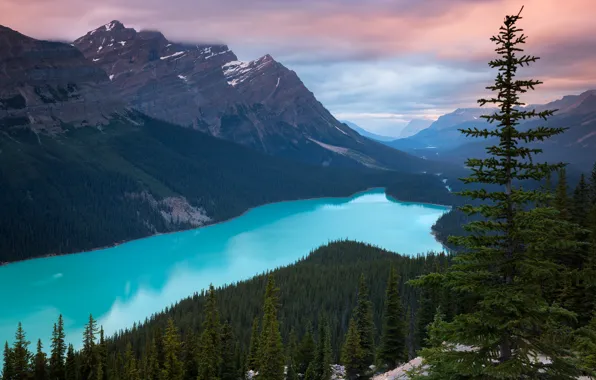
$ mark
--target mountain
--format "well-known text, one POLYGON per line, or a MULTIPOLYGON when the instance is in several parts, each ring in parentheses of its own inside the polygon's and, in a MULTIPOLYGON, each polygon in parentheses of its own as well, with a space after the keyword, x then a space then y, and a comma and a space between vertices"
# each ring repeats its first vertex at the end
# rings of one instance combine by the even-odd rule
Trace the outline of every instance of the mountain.
MULTIPOLYGON (((520 126, 522 130, 543 126, 561 128, 568 128, 565 132, 552 138, 545 142, 532 143, 530 146, 544 149, 544 153, 539 156, 541 160, 566 162, 571 164, 571 170, 580 171, 589 171, 596 160, 596 90, 591 90, 578 95, 565 96, 561 99, 542 105, 532 105, 527 107, 539 111, 550 109, 560 109, 546 121, 534 119, 527 121, 520 126)), ((454 163, 460 163, 469 157, 486 157, 485 149, 489 144, 493 144, 495 140, 479 140, 471 139, 467 143, 440 153, 441 159, 454 163)))
POLYGON ((196 129, 214 136, 236 142, 265 153, 318 165, 379 168, 415 172, 438 170, 443 164, 426 161, 408 154, 393 150, 377 142, 364 138, 335 119, 305 86, 296 74, 268 55, 249 62, 238 61, 234 53, 224 45, 196 45, 180 44, 169 41, 159 31, 134 31, 116 20, 94 30, 74 41, 74 45, 89 59, 109 74, 113 91, 134 108, 152 117, 196 129))
POLYGON ((84 126, 98 126, 108 123, 110 115, 124 111, 124 103, 112 96, 109 87, 110 81, 105 72, 87 60, 79 50, 67 44, 32 39, 6 27, 0 26, 0 129, 26 126, 36 132, 58 133, 63 130, 65 123, 75 127, 84 126))
POLYGON ((380 141, 391 141, 395 139, 394 137, 385 136, 376 134, 368 131, 362 128, 356 124, 352 122, 344 120, 341 122, 360 134, 361 136, 366 137, 373 140, 380 141))
MULTIPOLYGON (((4 27, 0 31, 0 207, 0 262, 93 249, 155 234, 201 226, 234 217, 252 207, 277 201, 327 196, 346 196, 371 187, 395 187, 405 201, 422 196, 424 201, 437 202, 447 194, 437 176, 369 169, 362 165, 350 168, 330 168, 310 165, 281 157, 273 157, 235 143, 151 117, 129 107, 121 96, 121 89, 100 66, 85 58, 81 52, 68 44, 35 40, 4 27)), ((150 33, 148 38, 153 44, 155 35, 150 33)), ((415 161, 422 160, 397 152, 415 161)))
POLYGON ((437 149, 441 150, 455 147, 467 141, 467 138, 458 131, 459 128, 471 128, 484 126, 487 123, 479 117, 491 111, 490 109, 470 108, 464 108, 462 109, 457 109, 453 112, 448 114, 442 115, 427 128, 409 137, 394 140, 394 141, 384 143, 393 148, 417 154, 419 156, 436 155, 437 149))
MULTIPOLYGON (((428 128, 433 122, 432 120, 422 119, 412 119, 400 133, 400 138, 406 138, 414 135, 423 130, 428 128)), ((394 140, 396 139, 391 139, 394 140)))

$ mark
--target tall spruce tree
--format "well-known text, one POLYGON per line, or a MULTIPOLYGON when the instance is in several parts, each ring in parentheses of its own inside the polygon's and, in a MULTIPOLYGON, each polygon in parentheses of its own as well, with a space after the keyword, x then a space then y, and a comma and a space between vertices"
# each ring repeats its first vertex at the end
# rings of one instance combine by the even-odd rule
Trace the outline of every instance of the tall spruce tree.
POLYGON ((250 343, 247 361, 247 366, 246 371, 250 370, 257 371, 259 363, 259 341, 260 337, 259 332, 259 320, 256 316, 253 321, 252 329, 251 334, 250 343))
POLYGON ((398 363, 404 362, 406 358, 406 339, 404 319, 402 304, 399 294, 399 287, 397 275, 393 265, 390 270, 390 274, 386 292, 383 328, 379 353, 379 361, 385 366, 391 368, 396 367, 398 363))
POLYGON ((345 368, 347 379, 352 380, 357 378, 361 372, 362 352, 359 335, 356 326, 355 318, 351 318, 349 324, 348 330, 346 334, 345 342, 342 349, 341 356, 341 362, 345 368))
MULTIPOLYGON (((157 354, 156 342, 155 337, 152 337, 150 341, 147 343, 147 347, 145 352, 146 362, 144 370, 144 380, 159 380, 160 369, 157 354)), ((198 364, 196 369, 195 367, 195 379, 197 374, 198 364)))
POLYGON ((375 357, 375 351, 374 336, 375 328, 373 318, 373 306, 369 296, 369 290, 364 275, 361 274, 358 291, 357 304, 353 314, 354 316, 362 350, 362 359, 361 368, 367 368, 374 363, 375 357))
POLYGON ((585 179, 585 175, 582 173, 578 184, 574 190, 573 197, 573 205, 572 210, 573 218, 574 222, 583 227, 587 227, 587 219, 588 213, 591 207, 590 200, 590 190, 588 185, 585 179))
POLYGON ((571 203, 569 197, 569 190, 566 177, 566 172, 565 168, 560 168, 558 174, 558 181, 555 192, 555 196, 554 200, 553 205, 559 212, 561 217, 565 220, 570 220, 572 215, 571 210, 571 203))
POLYGON ((193 331, 186 332, 186 336, 183 342, 184 354, 185 374, 185 378, 188 379, 196 380, 199 375, 199 369, 200 365, 199 360, 200 357, 199 352, 199 343, 197 337, 193 331))
POLYGON ((72 344, 69 344, 68 347, 65 362, 65 380, 77 380, 79 376, 78 375, 78 368, 75 356, 74 348, 72 344))
POLYGON ((306 329, 306 331, 301 340, 296 354, 296 360, 297 372, 302 375, 305 375, 308 368, 312 361, 313 361, 316 348, 316 344, 313 335, 312 325, 313 324, 309 323, 306 329))
POLYGON ((230 323, 226 321, 221 328, 221 359, 220 374, 219 376, 221 380, 237 380, 237 376, 236 365, 238 364, 236 358, 237 353, 234 335, 230 323))
POLYGON ((108 352, 107 343, 105 340, 105 333, 102 325, 99 331, 99 343, 97 349, 98 351, 99 369, 101 375, 100 378, 102 380, 108 380, 109 375, 107 365, 108 367, 108 352))
POLYGON ((331 342, 331 334, 328 320, 325 316, 321 315, 319 319, 317 342, 314 356, 305 374, 305 380, 329 380, 331 377, 332 351, 331 342))
POLYGON ((122 380, 141 380, 137 364, 136 358, 132 350, 132 346, 130 342, 127 345, 126 350, 124 356, 124 366, 122 380))
POLYGON ((181 343, 179 334, 172 318, 168 319, 166 330, 163 337, 163 363, 160 374, 160 380, 184 380, 184 367, 180 358, 181 352, 181 343))
POLYGON ((5 342, 5 344, 3 356, 3 363, 2 380, 11 380, 14 378, 13 357, 12 353, 12 349, 9 347, 8 342, 5 342))
POLYGON ((33 376, 35 380, 47 380, 48 378, 47 363, 47 359, 46 355, 43 351, 43 347, 42 344, 41 339, 38 339, 36 352, 34 360, 34 376, 33 376))
POLYGON ((198 380, 217 380, 219 377, 219 371, 221 363, 221 338, 219 314, 217 309, 217 305, 215 297, 215 288, 210 284, 205 309, 205 318, 203 322, 201 335, 199 345, 199 367, 198 380))
POLYGON ((58 322, 54 326, 51 342, 51 351, 49 361, 50 380, 65 380, 65 359, 67 347, 65 341, 64 323, 62 315, 59 315, 58 322))
POLYGON ((534 156, 542 151, 522 145, 529 142, 542 141, 565 131, 561 128, 540 127, 521 130, 517 128, 520 120, 536 117, 546 119, 555 112, 550 110, 539 112, 522 108, 519 95, 539 85, 539 80, 516 80, 517 68, 537 61, 537 57, 521 54, 526 37, 515 24, 521 19, 520 14, 506 17, 498 35, 490 39, 497 44, 496 51, 499 57, 489 63, 492 68, 499 68, 495 84, 486 88, 498 93, 489 99, 478 100, 481 106, 490 103, 496 104, 500 110, 484 117, 490 123, 498 122, 496 127, 460 130, 467 136, 497 139, 499 144, 488 147, 489 159, 468 159, 466 165, 472 169, 471 177, 463 179, 464 183, 480 183, 491 185, 489 189, 466 190, 459 194, 487 202, 476 206, 468 205, 461 208, 467 214, 481 214, 485 219, 472 222, 465 227, 470 236, 450 237, 450 243, 467 248, 455 257, 455 263, 446 274, 430 274, 415 282, 419 284, 439 284, 467 296, 473 296, 478 300, 470 311, 458 315, 450 322, 440 324, 437 334, 440 342, 434 347, 421 351, 427 366, 428 376, 424 379, 515 379, 544 377, 562 379, 573 379, 579 372, 568 359, 570 353, 564 339, 558 344, 544 344, 551 337, 566 331, 561 324, 574 315, 545 298, 542 286, 556 279, 557 271, 566 269, 556 263, 555 251, 559 253, 578 247, 576 243, 559 237, 568 235, 569 223, 560 220, 556 210, 535 206, 550 198, 541 190, 529 191, 518 185, 519 180, 543 180, 549 172, 564 168, 563 164, 536 163, 534 156), (550 359, 546 361, 536 360, 538 354, 550 359), (500 191, 491 191, 497 185, 500 191))
POLYGON ((284 380, 284 367, 285 361, 282 341, 277 314, 278 300, 278 290, 275 285, 273 275, 269 275, 266 290, 264 303, 261 336, 259 342, 259 363, 258 367, 259 371, 259 379, 266 380, 284 380))
POLYGON ((26 334, 20 322, 19 322, 15 336, 15 340, 12 351, 12 362, 13 380, 28 380, 31 374, 30 367, 30 363, 32 356, 28 348, 30 343, 26 338, 26 334))
POLYGON ((298 380, 298 375, 296 362, 296 358, 298 347, 297 337, 294 329, 292 329, 289 335, 287 347, 286 358, 286 380, 298 380))
POLYGON ((97 380, 101 374, 98 351, 96 347, 96 337, 98 330, 96 321, 91 314, 87 324, 85 327, 83 337, 83 347, 80 354, 81 362, 81 380, 97 380))

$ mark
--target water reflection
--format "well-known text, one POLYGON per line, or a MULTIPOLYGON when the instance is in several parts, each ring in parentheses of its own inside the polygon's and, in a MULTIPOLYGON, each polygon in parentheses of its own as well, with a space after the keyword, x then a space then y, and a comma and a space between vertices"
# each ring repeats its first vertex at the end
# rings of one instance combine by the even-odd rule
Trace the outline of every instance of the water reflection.
POLYGON ((272 204, 254 209, 233 220, 204 228, 133 241, 116 247, 80 254, 27 261, 0 268, 0 295, 3 308, 0 317, 0 339, 12 341, 17 322, 21 321, 31 341, 41 337, 47 347, 53 324, 61 312, 64 317, 68 341, 80 347, 82 329, 90 313, 97 317, 108 334, 130 325, 212 283, 217 286, 249 278, 266 270, 289 264, 304 256, 311 250, 332 240, 347 238, 370 243, 404 254, 413 254, 442 249, 430 234, 430 227, 448 208, 436 206, 396 202, 388 198, 382 190, 372 190, 350 198, 310 200, 272 204))

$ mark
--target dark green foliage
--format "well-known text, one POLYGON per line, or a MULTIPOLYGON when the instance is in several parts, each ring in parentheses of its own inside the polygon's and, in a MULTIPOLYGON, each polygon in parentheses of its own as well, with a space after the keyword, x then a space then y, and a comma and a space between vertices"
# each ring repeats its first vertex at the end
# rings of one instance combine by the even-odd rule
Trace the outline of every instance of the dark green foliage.
POLYGON ((198 361, 199 367, 197 380, 217 380, 219 375, 219 371, 221 363, 221 342, 220 321, 215 296, 215 289, 211 284, 207 296, 207 301, 204 312, 205 318, 202 327, 202 331, 199 342, 199 359, 198 361))
MULTIPOLYGON (((557 261, 557 255, 577 249, 578 243, 573 240, 572 225, 561 218, 561 213, 549 208, 534 206, 550 199, 542 190, 530 191, 516 184, 514 180, 543 180, 551 171, 563 169, 563 164, 537 164, 534 156, 542 150, 523 146, 527 142, 542 141, 565 131, 561 128, 537 127, 521 131, 516 127, 520 121, 533 117, 548 118, 554 111, 538 111, 522 109, 519 95, 539 85, 540 81, 515 79, 517 68, 537 61, 537 57, 518 54, 526 38, 515 25, 520 15, 506 17, 499 34, 490 39, 497 44, 498 57, 488 65, 499 70, 494 85, 487 88, 497 93, 493 98, 478 100, 481 106, 492 102, 500 108, 492 115, 483 116, 489 123, 498 122, 495 128, 461 130, 468 136, 483 138, 494 137, 498 143, 487 148, 489 158, 468 160, 466 165, 472 169, 472 175, 462 182, 499 186, 498 191, 491 188, 468 189, 460 193, 483 203, 461 207, 466 214, 481 214, 485 219, 469 223, 466 228, 471 234, 452 238, 452 243, 467 248, 459 253, 447 274, 429 274, 416 283, 443 286, 462 295, 472 297, 473 308, 456 316, 449 322, 437 322, 430 335, 433 346, 422 351, 431 378, 516 379, 546 377, 569 380, 579 373, 569 358, 570 352, 566 340, 553 338, 568 336, 566 324, 574 315, 555 303, 545 291, 544 285, 557 282, 558 274, 567 269, 557 261), (532 362, 531 355, 541 354, 551 358, 551 362, 532 362), (457 349, 458 344, 475 349, 457 349)), ((565 200, 566 188, 560 182, 558 210, 568 210, 565 200)))
MULTIPOLYGON (((201 357, 199 353, 199 344, 197 336, 192 330, 186 334, 183 344, 185 371, 185 378, 189 379, 196 380, 199 374, 199 361, 201 357)), ((143 356, 146 358, 149 357, 148 353, 152 353, 150 354, 153 355, 154 351, 151 347, 145 351, 147 353, 143 356)), ((145 367, 152 365, 148 362, 144 363, 145 367)), ((154 356, 152 360, 157 360, 154 356)), ((149 373, 145 376, 151 376, 149 373)))
POLYGON ((349 325, 342 351, 341 358, 341 362, 345 368, 347 377, 349 380, 356 379, 361 372, 362 354, 362 348, 360 344, 360 338, 356 326, 355 320, 352 318, 349 325))
POLYGON ((259 363, 259 342, 260 338, 259 331, 259 320, 256 316, 253 321, 250 339, 250 344, 247 362, 247 370, 257 370, 259 363))
POLYGON ((58 254, 77 252, 164 232, 192 228, 188 223, 166 220, 152 200, 160 201, 167 197, 184 197, 193 207, 201 207, 215 223, 241 214, 249 208, 271 202, 318 197, 347 196, 368 188, 398 185, 395 195, 402 200, 413 200, 411 196, 424 193, 423 201, 441 202, 446 192, 437 176, 363 169, 328 168, 303 164, 258 153, 247 148, 188 129, 147 118, 138 114, 131 114, 126 118, 115 119, 101 130, 94 128, 72 128, 59 136, 37 135, 28 129, 17 129, 0 135, 0 206, 3 216, 0 220, 0 262, 19 260, 53 253, 58 254))
POLYGON ((300 342, 296 355, 296 364, 298 373, 304 375, 314 358, 315 348, 316 350, 316 344, 314 339, 312 330, 312 326, 309 324, 300 342))
POLYGON ((101 372, 98 352, 96 342, 96 335, 98 331, 97 324, 92 315, 90 314, 88 324, 85 326, 83 340, 83 347, 81 351, 81 380, 95 380, 101 378, 101 372))
POLYGON ((567 183, 566 175, 566 171, 563 167, 559 171, 559 177, 555 192, 555 196, 553 204, 553 207, 559 211, 561 218, 567 220, 571 220, 571 203, 569 197, 569 191, 567 183))
POLYGON ((221 329, 221 364, 219 378, 222 380, 237 380, 238 368, 242 368, 236 362, 236 347, 235 340, 232 329, 229 323, 225 322, 221 329))
POLYGON ((12 350, 6 341, 3 353, 3 363, 2 380, 11 380, 14 378, 13 355, 12 350))
POLYGON ((57 324, 54 324, 53 334, 52 332, 51 350, 49 362, 50 380, 65 380, 65 359, 67 347, 65 341, 64 325, 62 315, 60 315, 57 324))
POLYGON ((19 323, 15 336, 15 342, 14 342, 11 354, 13 375, 12 380, 27 380, 30 376, 30 361, 32 356, 28 348, 30 343, 26 338, 26 334, 22 327, 22 323, 19 323))
POLYGON ((45 380, 49 379, 48 372, 46 355, 43 351, 43 347, 40 338, 37 343, 37 348, 36 353, 34 359, 34 371, 33 376, 35 380, 45 380))
POLYGON ((181 352, 181 344, 178 330, 173 321, 170 317, 168 321, 163 340, 163 366, 162 366, 159 378, 161 380, 182 380, 184 377, 184 369, 183 364, 180 358, 181 352))
POLYGON ((586 183, 584 174, 582 174, 579 182, 574 191, 573 196, 573 208, 572 206, 573 221, 577 224, 583 227, 587 227, 587 219, 588 213, 590 209, 590 196, 588 184, 586 183))
POLYGON ((132 346, 129 341, 124 356, 124 366, 122 380, 141 380, 137 364, 136 359, 132 351, 132 346))
POLYGON ((275 281, 273 275, 269 275, 266 288, 261 327, 261 332, 258 355, 259 360, 258 369, 260 379, 269 380, 284 380, 284 367, 285 361, 282 340, 279 328, 278 313, 278 290, 275 285, 275 281))
POLYGON ((596 376, 596 317, 592 317, 590 323, 576 331, 575 336, 574 348, 579 354, 579 361, 582 368, 583 369, 592 376, 596 376))
POLYGON ((298 343, 296 334, 293 329, 290 333, 287 346, 286 361, 287 371, 286 376, 286 380, 298 380, 298 375, 296 358, 297 354, 298 347, 298 343))
POLYGON ((99 372, 101 375, 97 377, 102 380, 108 380, 108 367, 107 369, 108 362, 108 358, 107 345, 105 339, 103 327, 100 327, 99 334, 99 343, 97 347, 97 352, 99 364, 99 372))
POLYGON ((353 318, 355 319, 356 327, 358 333, 361 350, 361 371, 365 371, 370 365, 374 363, 375 357, 375 345, 374 341, 375 327, 373 319, 373 305, 370 300, 369 291, 365 276, 362 274, 359 283, 357 303, 353 313, 353 318))
POLYGON ((379 352, 379 362, 389 369, 394 368, 400 363, 405 361, 406 345, 406 335, 405 331, 406 327, 404 321, 403 309, 399 294, 399 288, 397 276, 394 267, 391 267, 386 293, 383 328, 381 342, 381 346, 379 352))
POLYGON ((65 365, 65 380, 77 380, 78 378, 77 373, 78 375, 78 368, 76 360, 75 355, 74 349, 72 344, 69 344, 66 356, 65 365))
POLYGON ((332 351, 331 342, 331 336, 329 324, 327 318, 322 315, 319 320, 319 325, 317 337, 317 342, 314 357, 307 370, 305 376, 305 380, 329 380, 331 377, 332 351))

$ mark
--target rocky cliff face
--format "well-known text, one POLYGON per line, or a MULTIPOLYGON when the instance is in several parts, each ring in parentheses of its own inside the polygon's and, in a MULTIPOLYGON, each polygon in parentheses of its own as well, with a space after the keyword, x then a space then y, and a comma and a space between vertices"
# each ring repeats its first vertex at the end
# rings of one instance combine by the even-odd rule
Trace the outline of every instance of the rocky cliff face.
POLYGON ((123 104, 112 98, 108 89, 109 79, 105 72, 88 61, 79 50, 72 46, 63 43, 35 40, 0 25, 0 130, 28 126, 34 130, 52 133, 61 132, 66 126, 93 126, 106 124, 110 115, 123 109, 123 104))
POLYGON ((167 40, 159 31, 136 31, 115 20, 74 41, 74 45, 91 61, 106 72, 110 79, 115 93, 133 107, 150 116, 199 130, 215 136, 243 144, 263 152, 321 165, 362 166, 418 171, 434 165, 364 138, 335 119, 305 86, 296 74, 268 55, 249 62, 240 61, 226 45, 198 45, 178 44, 167 40))

